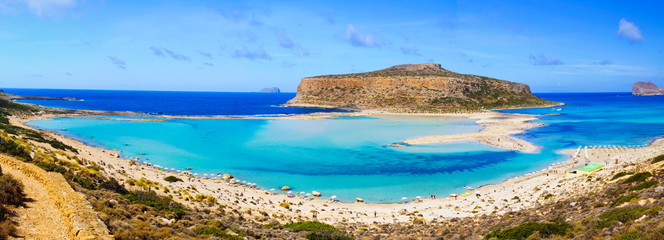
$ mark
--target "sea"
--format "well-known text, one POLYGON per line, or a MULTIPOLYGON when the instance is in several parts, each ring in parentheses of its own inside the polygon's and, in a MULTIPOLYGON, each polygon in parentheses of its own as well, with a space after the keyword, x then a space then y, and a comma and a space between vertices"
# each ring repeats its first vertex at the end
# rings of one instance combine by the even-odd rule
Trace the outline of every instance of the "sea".
MULTIPOLYGON (((664 96, 633 96, 628 93, 541 93, 536 96, 567 105, 555 107, 507 110, 501 112, 534 114, 541 118, 535 122, 546 124, 516 136, 544 147, 539 153, 524 153, 495 148, 471 141, 403 147, 390 147, 389 144, 420 136, 477 132, 482 128, 472 120, 417 116, 348 117, 316 120, 268 119, 164 119, 148 114, 142 118, 156 118, 164 121, 132 121, 110 120, 106 117, 64 117, 28 122, 34 127, 55 132, 97 147, 122 151, 122 157, 156 165, 172 171, 182 171, 188 168, 199 176, 215 177, 219 174, 228 173, 236 177, 241 183, 255 184, 260 188, 279 193, 282 186, 290 186, 294 193, 322 192, 324 198, 335 196, 337 200, 350 202, 362 197, 366 202, 387 203, 410 201, 418 197, 441 196, 464 193, 466 186, 476 187, 498 183, 507 179, 543 169, 551 165, 568 160, 569 156, 557 153, 559 150, 587 146, 601 146, 616 145, 628 147, 640 147, 664 135, 664 96)), ((68 90, 4 89, 10 94, 81 98, 81 101, 27 100, 21 101, 51 107, 138 112, 154 114, 187 115, 279 116, 332 110, 305 108, 280 107, 295 93, 246 93, 68 90)))

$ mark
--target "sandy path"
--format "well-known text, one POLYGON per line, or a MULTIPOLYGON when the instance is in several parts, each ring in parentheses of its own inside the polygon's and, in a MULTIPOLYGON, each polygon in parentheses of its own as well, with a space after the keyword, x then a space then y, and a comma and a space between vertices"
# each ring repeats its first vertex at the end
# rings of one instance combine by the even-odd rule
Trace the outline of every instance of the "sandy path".
POLYGON ((17 214, 15 221, 19 222, 17 227, 19 238, 12 238, 16 239, 69 239, 67 233, 66 224, 59 210, 49 196, 47 190, 41 183, 18 170, 14 169, 7 165, 2 165, 3 173, 10 174, 23 183, 24 187, 24 191, 29 199, 25 207, 21 207, 14 209, 17 214))

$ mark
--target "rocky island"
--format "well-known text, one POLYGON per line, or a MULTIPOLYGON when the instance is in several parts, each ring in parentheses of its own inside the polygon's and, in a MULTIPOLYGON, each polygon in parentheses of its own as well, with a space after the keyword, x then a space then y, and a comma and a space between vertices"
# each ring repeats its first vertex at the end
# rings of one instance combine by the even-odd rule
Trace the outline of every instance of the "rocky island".
POLYGON ((480 76, 456 73, 442 68, 440 64, 429 63, 427 64, 409 64, 393 66, 382 70, 363 73, 307 77, 302 79, 298 88, 296 97, 289 101, 285 106, 336 108, 362 110, 376 110, 392 112, 429 113, 514 108, 535 107, 557 105, 556 103, 533 96, 528 85, 480 76))
POLYGON ((635 95, 639 96, 660 95, 664 95, 664 88, 660 88, 653 83, 651 82, 635 82, 632 89, 632 94, 635 95))
POLYGON ((273 87, 269 88, 264 88, 257 92, 262 93, 279 93, 281 92, 279 88, 277 87, 273 87))

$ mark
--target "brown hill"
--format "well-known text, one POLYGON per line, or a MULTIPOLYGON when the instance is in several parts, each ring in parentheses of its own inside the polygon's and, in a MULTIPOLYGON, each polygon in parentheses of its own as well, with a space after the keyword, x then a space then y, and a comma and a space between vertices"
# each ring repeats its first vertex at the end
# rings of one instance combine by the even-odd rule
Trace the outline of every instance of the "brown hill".
POLYGON ((382 70, 364 73, 320 76, 303 78, 298 88, 297 95, 286 104, 288 106, 383 110, 393 112, 446 112, 464 110, 495 109, 532 107, 556 105, 556 103, 541 99, 532 95, 528 85, 479 76, 455 73, 442 68, 439 64, 410 64, 393 66, 382 70))

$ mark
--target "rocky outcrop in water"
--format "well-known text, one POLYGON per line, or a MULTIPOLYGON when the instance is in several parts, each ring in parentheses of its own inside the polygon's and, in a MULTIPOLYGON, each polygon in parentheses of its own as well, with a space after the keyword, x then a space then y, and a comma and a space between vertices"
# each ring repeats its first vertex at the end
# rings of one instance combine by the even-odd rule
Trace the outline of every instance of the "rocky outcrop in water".
POLYGON ((259 93, 279 93, 281 92, 279 88, 277 87, 273 87, 269 88, 264 88, 259 91, 259 93))
POLYGON ((664 95, 664 88, 660 88, 653 83, 651 82, 635 82, 632 89, 632 94, 635 95, 641 96, 656 95, 664 95))
POLYGON ((363 73, 319 76, 303 78, 298 88, 297 95, 286 104, 287 106, 382 110, 392 112, 444 112, 489 109, 518 108, 556 105, 556 103, 541 99, 532 95, 528 85, 474 75, 460 74, 441 68, 440 64, 413 64, 399 65, 377 71, 363 73))

